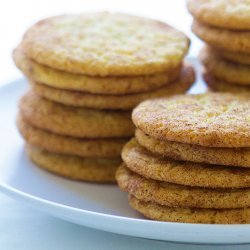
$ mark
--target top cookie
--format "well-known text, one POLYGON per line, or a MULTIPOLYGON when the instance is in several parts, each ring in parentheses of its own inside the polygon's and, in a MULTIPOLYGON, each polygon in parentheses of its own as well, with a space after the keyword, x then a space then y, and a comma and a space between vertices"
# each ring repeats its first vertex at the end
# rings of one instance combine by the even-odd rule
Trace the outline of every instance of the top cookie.
POLYGON ((59 16, 46 19, 37 23, 28 30, 24 36, 22 44, 25 54, 30 58, 41 64, 65 71, 75 73, 104 76, 111 75, 140 75, 160 73, 175 67, 180 64, 189 47, 189 40, 185 35, 164 23, 157 21, 118 13, 114 14, 103 12, 101 13, 91 13, 79 15, 59 16))
POLYGON ((199 20, 209 25, 212 25, 218 27, 230 29, 249 30, 250 28, 250 4, 249 0, 193 0, 189 0, 187 5, 189 10, 194 17, 199 20))
POLYGON ((157 139, 173 141, 211 147, 250 147, 250 103, 249 99, 242 96, 236 96, 228 94, 202 94, 198 95, 181 95, 172 97, 145 101, 135 108, 132 115, 133 121, 137 127, 150 136, 157 139))

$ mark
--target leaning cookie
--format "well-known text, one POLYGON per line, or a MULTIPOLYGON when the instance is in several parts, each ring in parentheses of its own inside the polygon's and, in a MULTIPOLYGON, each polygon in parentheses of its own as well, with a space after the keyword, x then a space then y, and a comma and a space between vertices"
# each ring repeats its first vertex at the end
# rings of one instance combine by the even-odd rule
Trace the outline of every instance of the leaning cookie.
POLYGON ((35 127, 31 125, 27 122, 19 115, 17 121, 17 125, 20 132, 23 137, 27 143, 37 146, 46 150, 50 152, 73 155, 84 157, 98 157, 109 158, 120 157, 121 150, 124 145, 127 142, 128 138, 106 139, 93 139, 77 138, 69 136, 64 136, 57 134, 35 127))
POLYGON ((248 168, 230 167, 226 166, 197 163, 182 161, 178 161, 168 158, 161 157, 152 153, 143 147, 139 145, 135 139, 131 139, 124 147, 122 151, 122 158, 127 167, 132 171, 146 178, 155 180, 184 185, 191 186, 213 188, 243 188, 250 187, 250 169, 248 168))
POLYGON ((199 58, 205 67, 208 72, 214 76, 227 82, 232 83, 235 85, 241 85, 250 86, 250 66, 231 62, 224 59, 215 53, 211 47, 206 46, 201 50, 199 58))
POLYGON ((104 95, 90 94, 82 92, 63 90, 51 87, 31 81, 32 88, 34 92, 41 96, 53 101, 67 105, 81 107, 100 109, 125 110, 131 110, 138 104, 142 101, 149 99, 169 96, 184 93, 188 90, 193 83, 195 79, 194 71, 191 65, 186 65, 183 69, 179 78, 172 83, 170 83, 165 86, 156 89, 149 92, 138 93, 134 94, 120 95, 104 95))
POLYGON ((187 6, 192 15, 201 22, 206 23, 206 24, 220 28, 230 29, 237 30, 249 30, 250 25, 249 6, 249 1, 221 0, 188 0, 187 6))
POLYGON ((78 91, 95 94, 116 95, 136 93, 149 91, 166 85, 178 78, 181 70, 181 64, 174 68, 163 73, 139 76, 109 76, 105 77, 91 76, 80 74, 74 74, 48 67, 35 62, 35 61, 28 58, 23 52, 21 46, 18 46, 13 52, 13 58, 17 67, 27 76, 30 81, 41 83, 48 86, 64 90, 78 91))
POLYGON ((229 61, 242 64, 249 65, 250 65, 250 54, 248 53, 238 52, 234 52, 226 50, 217 49, 216 47, 211 47, 213 51, 219 55, 221 57, 229 61))
POLYGON ((150 151, 160 156, 168 157, 172 159, 183 161, 187 161, 201 163, 215 164, 222 165, 240 167, 250 167, 250 148, 215 148, 176 142, 164 140, 159 140, 149 136, 144 133, 140 130, 136 128, 135 136, 140 145, 141 145, 150 151))
POLYGON ((129 204, 136 210, 142 214, 146 217, 154 220, 163 221, 173 222, 190 223, 217 224, 245 224, 250 222, 250 208, 226 209, 210 209, 188 208, 173 208, 165 206, 159 205, 157 203, 149 202, 142 201, 130 195, 129 198, 129 204))
POLYGON ((239 31, 222 29, 207 25, 196 20, 194 20, 192 25, 192 29, 193 31, 200 39, 204 41, 208 44, 217 48, 225 50, 234 51, 232 52, 250 53, 250 31, 246 30, 247 31, 239 31))
POLYGON ((244 208, 250 206, 250 189, 215 189, 192 187, 164 182, 148 179, 133 172, 128 169, 124 163, 118 169, 116 173, 116 178, 119 188, 140 200, 157 203, 158 204, 171 207, 196 208, 213 208, 217 209, 234 208, 244 208))
POLYGON ((75 156, 53 153, 34 146, 28 144, 26 147, 28 156, 32 161, 40 167, 61 176, 72 179, 77 180, 81 180, 95 182, 115 182, 115 173, 117 168, 121 162, 121 158, 87 158, 75 156))
POLYGON ((130 112, 120 111, 97 110, 91 109, 71 107, 50 101, 37 95, 30 91, 21 98, 20 105, 20 112, 22 117, 30 124, 37 127, 57 134, 83 138, 107 138, 128 137, 133 135, 134 131, 134 126, 130 117, 131 116, 130 112))
POLYGON ((248 86, 249 85, 242 86, 244 85, 239 86, 239 84, 235 84, 227 82, 221 79, 217 78, 213 76, 205 70, 204 71, 202 75, 204 80, 208 86, 210 90, 214 91, 215 92, 222 92, 236 94, 245 95, 250 96, 250 85, 248 86))

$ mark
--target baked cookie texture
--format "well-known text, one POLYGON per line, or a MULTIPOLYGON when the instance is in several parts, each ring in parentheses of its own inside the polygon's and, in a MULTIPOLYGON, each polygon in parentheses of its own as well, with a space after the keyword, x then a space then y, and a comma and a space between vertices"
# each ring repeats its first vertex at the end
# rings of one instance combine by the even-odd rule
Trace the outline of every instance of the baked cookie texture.
POLYGON ((196 20, 195 19, 192 25, 192 30, 198 37, 209 45, 216 47, 219 49, 226 50, 234 52, 250 53, 250 29, 248 30, 240 31, 224 29, 219 28, 212 26, 207 25, 196 20))
POLYGON ((81 180, 95 182, 115 182, 115 174, 117 167, 121 164, 121 160, 119 157, 115 158, 85 158, 76 156, 68 155, 53 153, 32 145, 28 144, 26 147, 29 158, 36 164, 42 168, 49 171, 61 176, 72 179, 77 180, 81 180))
POLYGON ((246 224, 250 222, 249 216, 250 214, 250 208, 228 209, 207 209, 185 208, 176 208, 158 205, 157 203, 149 202, 142 201, 130 195, 129 198, 129 203, 134 209, 138 211, 145 216, 151 219, 155 220, 172 222, 191 223, 214 224, 246 224))
POLYGON ((250 24, 250 4, 248 0, 242 0, 238 1, 232 0, 188 0, 187 5, 188 9, 193 16, 200 21, 213 26, 227 29, 240 30, 249 30, 250 24))
POLYGON ((161 73, 176 67, 180 64, 188 50, 189 44, 189 40, 185 35, 166 24, 158 21, 117 13, 101 12, 103 13, 88 13, 80 15, 67 15, 49 18, 43 20, 37 23, 28 30, 25 34, 22 41, 22 47, 24 52, 28 57, 41 64, 54 68, 72 73, 103 76, 124 75, 144 75, 161 73))
POLYGON ((205 67, 208 72, 215 77, 216 77, 229 83, 233 83, 235 85, 239 84, 240 85, 246 85, 250 87, 250 65, 245 65, 232 62, 225 60, 219 56, 215 53, 212 51, 214 50, 209 47, 205 47, 201 50, 199 58, 205 67))
POLYGON ((148 92, 143 92, 134 94, 118 95, 105 95, 91 94, 82 92, 65 90, 60 89, 56 88, 50 87, 44 84, 40 84, 36 82, 30 82, 34 92, 43 97, 56 102, 71 106, 91 108, 97 109, 130 110, 134 108, 138 104, 142 101, 149 99, 169 96, 177 94, 185 93, 190 87, 193 83, 195 79, 195 74, 193 69, 191 65, 184 66, 180 75, 174 82, 170 83, 165 86, 158 88, 148 92))
POLYGON ((20 113, 25 120, 32 125, 37 127, 57 134, 75 137, 90 138, 97 138, 128 137, 133 135, 134 131, 134 126, 130 117, 130 112, 126 112, 105 110, 106 111, 91 109, 71 107, 47 100, 47 99, 40 97, 32 92, 29 92, 23 96, 20 102, 20 113))
POLYGON ((250 121, 249 123, 250 112, 249 108, 250 104, 249 98, 242 96, 238 96, 227 94, 214 94, 189 95, 185 96, 181 95, 159 100, 149 100, 141 103, 133 110, 132 117, 134 124, 145 133, 156 139, 172 141, 210 147, 250 147, 250 121))
POLYGON ((146 178, 161 181, 183 185, 190 186, 213 188, 243 188, 250 187, 250 169, 248 168, 231 167, 219 165, 214 165, 190 162, 186 161, 177 161, 173 159, 162 156, 156 155, 141 146, 135 139, 131 139, 124 147, 122 151, 122 158, 127 167, 132 171, 146 178))
POLYGON ((13 52, 13 59, 16 65, 27 78, 31 88, 20 100, 17 126, 22 136, 28 145, 27 150, 29 158, 39 166, 54 173, 68 178, 85 181, 104 182, 115 182, 115 171, 121 163, 120 153, 125 143, 134 135, 135 127, 131 118, 131 110, 142 101, 152 98, 159 98, 186 92, 191 86, 195 79, 193 67, 182 60, 188 52, 190 41, 183 33, 164 23, 155 20, 118 13, 99 12, 76 15, 66 15, 47 18, 35 24, 25 33, 21 42, 13 52))
POLYGON ((250 179, 250 115, 249 110, 250 104, 248 95, 222 94, 207 93, 195 95, 181 95, 165 98, 149 100, 141 103, 133 110, 132 119, 136 127, 135 137, 125 144, 122 150, 122 158, 123 162, 117 170, 116 179, 121 190, 128 193, 129 205, 147 218, 162 221, 189 223, 232 224, 239 224, 249 223, 250 201, 249 197, 250 179))
POLYGON ((135 136, 139 144, 141 145, 150 151, 156 154, 176 160, 183 161, 187 161, 200 163, 204 163, 229 166, 242 167, 250 168, 250 148, 223 148, 207 147, 171 141, 161 140, 155 139, 147 135, 140 130, 136 128, 135 136))
POLYGON ((211 90, 215 92, 223 92, 235 94, 246 95, 249 97, 250 97, 250 85, 243 85, 239 86, 239 84, 234 84, 221 79, 215 77, 209 73, 205 69, 202 75, 205 82, 209 88, 211 90))
POLYGON ((84 75, 85 74, 74 74, 64 71, 55 69, 38 63, 28 58, 24 53, 20 45, 13 52, 13 58, 16 65, 31 81, 44 84, 45 85, 59 89, 66 90, 70 90, 87 93, 109 95, 118 95, 136 93, 144 92, 156 89, 165 86, 178 78, 182 67, 181 64, 165 72, 157 74, 152 74, 136 76, 109 76, 105 77, 84 75))
POLYGON ((186 187, 186 186, 157 181, 145 178, 131 171, 123 164, 118 169, 116 173, 116 177, 119 187, 126 192, 140 200, 148 202, 153 202, 165 206, 183 208, 213 208, 217 209, 236 208, 244 208, 250 206, 250 201, 249 197, 250 189, 214 189, 191 187, 186 187))
POLYGON ((229 51, 218 49, 214 47, 211 47, 211 48, 213 51, 215 53, 220 56, 220 57, 225 59, 231 62, 239 63, 245 65, 250 65, 250 54, 246 53, 244 53, 229 51))
POLYGON ((204 79, 208 86, 210 91, 219 92, 229 92, 231 93, 249 95, 250 91, 249 85, 250 81, 250 66, 250 2, 246 0, 236 1, 232 0, 189 0, 187 6, 190 12, 194 17, 192 28, 195 34, 207 44, 202 50, 200 54, 200 59, 205 69, 204 79))
POLYGON ((27 143, 38 147, 51 152, 65 154, 74 155, 84 157, 98 157, 109 158, 120 157, 122 147, 124 146, 128 139, 126 138, 119 138, 115 139, 111 138, 103 139, 94 139, 78 138, 69 136, 65 136, 53 133, 33 126, 28 123, 19 115, 17 122, 17 126, 21 134, 27 143))

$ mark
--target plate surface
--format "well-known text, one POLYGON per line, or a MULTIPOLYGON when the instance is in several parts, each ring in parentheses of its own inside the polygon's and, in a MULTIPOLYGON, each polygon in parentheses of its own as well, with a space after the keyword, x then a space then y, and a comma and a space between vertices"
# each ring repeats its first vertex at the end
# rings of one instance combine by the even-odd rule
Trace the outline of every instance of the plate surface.
MULTIPOLYGON (((15 122, 19 97, 27 90, 27 85, 26 80, 22 79, 5 85, 0 88, 0 115, 1 123, 0 136, 1 140, 0 145, 0 189, 5 193, 15 198, 23 201, 38 209, 55 216, 75 223, 98 229, 121 234, 153 239, 179 242, 202 243, 250 243, 250 225, 213 225, 191 224, 159 222, 144 219, 139 214, 129 207, 127 200, 127 195, 119 190, 115 185, 101 185, 71 181, 54 175, 40 169, 31 163, 26 157, 23 146, 23 141, 19 135, 15 126, 15 122)), ((202 92, 205 88, 200 81, 192 90, 193 93, 202 92)))

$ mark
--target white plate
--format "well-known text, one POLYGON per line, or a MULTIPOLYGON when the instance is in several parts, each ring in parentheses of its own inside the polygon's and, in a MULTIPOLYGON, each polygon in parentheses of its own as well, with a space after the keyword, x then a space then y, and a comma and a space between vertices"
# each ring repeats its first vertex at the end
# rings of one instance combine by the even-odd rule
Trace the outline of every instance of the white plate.
MULTIPOLYGON (((18 99, 28 87, 23 79, 5 85, 0 88, 0 115, 1 119, 0 140, 0 187, 3 192, 17 199, 24 201, 34 207, 57 217, 79 224, 98 229, 121 234, 153 239, 179 242, 202 243, 250 243, 250 225, 213 225, 191 224, 159 222, 144 219, 139 214, 129 207, 126 194, 122 192, 114 185, 101 185, 71 181, 54 175, 40 169, 31 163, 27 158, 23 149, 23 141, 18 134, 15 125, 15 119, 17 111, 18 99)), ((191 92, 200 92, 205 87, 199 84, 199 87, 195 87, 191 92)))

